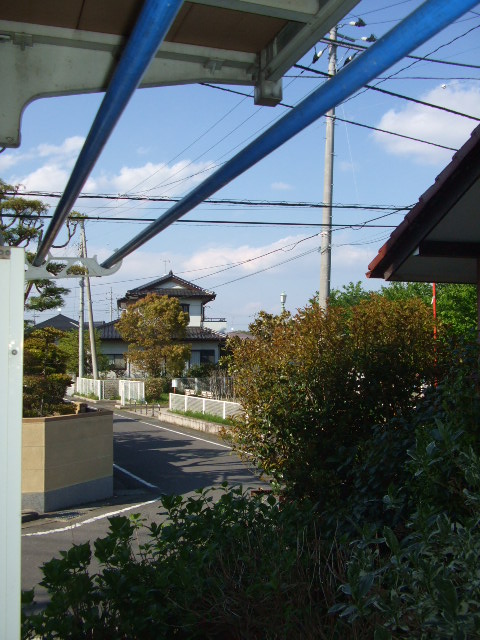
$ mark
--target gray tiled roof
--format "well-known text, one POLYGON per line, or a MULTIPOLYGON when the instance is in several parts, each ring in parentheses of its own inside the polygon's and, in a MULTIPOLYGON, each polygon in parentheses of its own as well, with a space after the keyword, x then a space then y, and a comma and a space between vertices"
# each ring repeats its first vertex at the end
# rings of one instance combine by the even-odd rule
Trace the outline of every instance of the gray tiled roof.
POLYGON ((32 330, 40 329, 50 327, 58 329, 62 331, 77 330, 78 328, 78 321, 72 319, 62 314, 59 314, 55 316, 44 321, 38 323, 32 327, 32 330))
POLYGON ((104 324, 97 329, 100 335, 100 340, 122 340, 122 339, 116 328, 117 319, 115 320, 104 324))
MULTIPOLYGON (((210 341, 223 342, 227 339, 225 335, 208 328, 200 327, 190 326, 186 328, 186 332, 185 341, 210 341)), ((101 340, 122 340, 122 339, 116 328, 117 320, 106 323, 98 328, 101 340)))
POLYGON ((200 298, 207 302, 215 299, 216 295, 215 293, 202 288, 175 275, 170 270, 169 274, 138 287, 127 291, 125 295, 117 300, 117 305, 120 306, 128 301, 133 302, 144 297, 150 293, 154 293, 158 295, 165 295, 170 297, 185 298, 200 298), (173 282, 178 286, 174 287, 161 286, 169 282, 173 282))

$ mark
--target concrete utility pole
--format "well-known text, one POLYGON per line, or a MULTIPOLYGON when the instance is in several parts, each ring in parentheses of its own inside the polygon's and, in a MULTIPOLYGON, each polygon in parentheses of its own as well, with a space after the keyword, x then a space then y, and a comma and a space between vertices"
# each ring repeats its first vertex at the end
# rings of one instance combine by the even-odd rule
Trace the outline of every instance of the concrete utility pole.
MULTIPOLYGON (((321 252, 321 265, 319 295, 319 304, 321 309, 326 309, 327 303, 330 293, 331 265, 332 206, 333 186, 334 135, 335 108, 333 108, 326 113, 326 133, 325 154, 323 210, 322 219, 321 252)), ((331 78, 336 72, 336 45, 332 43, 329 47, 329 61, 328 72, 331 78)), ((330 32, 330 40, 336 41, 337 37, 337 28, 335 25, 330 32)))
MULTIPOLYGON (((85 282, 87 291, 89 326, 90 345, 91 349, 92 367, 94 381, 98 379, 98 372, 96 352, 95 339, 93 315, 91 294, 89 277, 88 275, 83 278, 85 282)), ((85 234, 84 223, 82 220, 81 225, 82 249, 83 257, 87 257, 87 251, 85 234)))
MULTIPOLYGON (((79 314, 79 357, 78 378, 84 378, 84 280, 83 275, 80 279, 80 291, 79 314)), ((80 255, 83 257, 83 241, 81 243, 80 255)))

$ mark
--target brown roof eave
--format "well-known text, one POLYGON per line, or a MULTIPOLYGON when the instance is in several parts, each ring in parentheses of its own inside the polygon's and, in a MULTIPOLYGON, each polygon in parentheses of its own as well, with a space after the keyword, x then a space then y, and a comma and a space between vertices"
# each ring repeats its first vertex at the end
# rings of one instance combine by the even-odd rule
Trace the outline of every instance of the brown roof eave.
POLYGON ((376 257, 368 266, 367 277, 389 279, 395 271, 415 250, 421 242, 460 199, 465 192, 480 178, 480 124, 472 133, 470 138, 454 156, 451 162, 447 166, 437 177, 434 184, 428 188, 404 219, 392 233, 389 239, 380 249, 376 257))

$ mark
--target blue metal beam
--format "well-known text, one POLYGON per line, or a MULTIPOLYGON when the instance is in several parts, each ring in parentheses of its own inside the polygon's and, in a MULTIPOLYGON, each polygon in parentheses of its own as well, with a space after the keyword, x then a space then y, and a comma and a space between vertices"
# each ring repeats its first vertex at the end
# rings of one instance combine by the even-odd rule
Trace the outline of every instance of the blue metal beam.
POLYGON ((339 72, 336 76, 320 87, 250 144, 223 165, 202 183, 191 191, 149 226, 102 263, 102 267, 109 268, 138 248, 195 207, 326 113, 330 109, 339 104, 362 87, 440 31, 477 4, 478 0, 427 0, 426 2, 361 55, 339 72))
POLYGON ((38 267, 44 260, 55 239, 77 198, 123 111, 167 33, 184 0, 145 0, 144 4, 136 24, 113 75, 108 88, 62 196, 57 206, 50 224, 38 248, 33 264, 38 267))

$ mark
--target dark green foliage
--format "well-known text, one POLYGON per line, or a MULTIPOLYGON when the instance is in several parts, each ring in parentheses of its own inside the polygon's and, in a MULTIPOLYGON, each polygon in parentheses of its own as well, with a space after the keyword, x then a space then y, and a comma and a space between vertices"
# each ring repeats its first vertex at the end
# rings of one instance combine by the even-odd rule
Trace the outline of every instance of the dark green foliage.
MULTIPOLYGON (((79 366, 79 337, 78 330, 71 330, 63 334, 58 343, 60 351, 64 354, 67 370, 71 372, 78 372, 79 366)), ((95 328, 94 333, 95 346, 97 359, 97 367, 99 371, 104 371, 109 369, 108 357, 101 353, 101 341, 99 331, 95 328)), ((91 348, 90 344, 90 335, 88 329, 84 333, 84 371, 87 375, 93 373, 91 348)))
POLYGON ((480 637, 480 445, 479 346, 474 344, 443 355, 446 373, 416 397, 409 410, 377 424, 364 424, 362 439, 340 442, 339 448, 329 450, 328 466, 336 470, 336 500, 277 499, 272 495, 251 496, 236 488, 213 492, 199 491, 195 497, 165 496, 159 522, 148 525, 148 537, 138 516, 112 519, 108 536, 95 542, 95 555, 101 567, 97 574, 90 573, 90 545, 79 545, 44 566, 44 584, 52 598, 45 611, 24 617, 23 638, 103 638, 151 640, 159 638, 331 640, 468 640, 480 637))
POLYGON ((69 412, 74 413, 74 409, 71 411, 64 411, 62 407, 69 407, 74 405, 64 405, 63 400, 66 389, 72 382, 71 377, 66 374, 51 374, 47 376, 24 375, 23 388, 23 408, 25 417, 30 417, 69 412))
POLYGON ((24 344, 24 376, 23 407, 25 417, 42 416, 57 412, 59 407, 63 402, 67 386, 71 385, 71 378, 66 373, 66 357, 63 351, 57 346, 57 341, 63 336, 63 332, 53 328, 49 327, 33 331, 26 337, 24 344))
POLYGON ((188 371, 188 377, 193 378, 208 378, 217 368, 215 364, 211 363, 207 363, 203 364, 193 365, 188 371))
MULTIPOLYGON (((43 216, 49 208, 40 201, 28 199, 18 196, 19 187, 6 184, 0 180, 0 244, 16 247, 30 248, 38 243, 42 236, 44 223, 43 216)), ((63 296, 68 293, 69 289, 57 285, 54 281, 45 279, 27 283, 25 307, 30 310, 41 311, 58 308, 64 304, 63 296), (39 295, 31 296, 32 289, 39 295)), ((61 246, 66 246, 75 233, 76 227, 76 214, 72 213, 67 220, 67 242, 61 246)), ((60 271, 63 265, 56 263, 50 263, 47 269, 54 275, 60 271)), ((33 259, 35 252, 26 250, 26 255, 29 260, 33 259)))
POLYGON ((23 638, 102 638, 156 640, 164 638, 187 639, 204 638, 301 639, 334 638, 333 629, 346 626, 328 616, 328 607, 333 604, 334 574, 342 570, 330 556, 331 548, 322 545, 316 536, 318 524, 312 506, 307 503, 279 503, 272 495, 251 497, 239 488, 224 488, 220 491, 200 491, 192 497, 169 496, 161 500, 167 515, 160 522, 149 524, 147 539, 138 516, 110 518, 110 532, 105 538, 96 540, 94 553, 101 567, 97 574, 88 574, 91 552, 88 544, 78 546, 44 565, 42 585, 50 591, 51 601, 43 612, 25 617, 23 625, 23 638), (139 535, 142 542, 138 547, 136 540, 139 535))
MULTIPOLYGON (((438 283, 436 287, 436 304, 437 318, 448 332, 449 337, 454 336, 458 339, 470 340, 475 339, 475 334, 477 323, 477 297, 475 285, 444 283, 438 283)), ((432 309, 433 289, 431 284, 420 282, 392 282, 381 287, 377 294, 389 300, 398 302, 413 300, 417 300, 419 304, 423 304, 432 309)), ((373 293, 364 289, 361 282, 351 283, 339 289, 332 289, 329 300, 329 306, 348 308, 358 305, 361 301, 368 300, 373 293)), ((443 338, 445 333, 440 333, 438 337, 443 338)))

